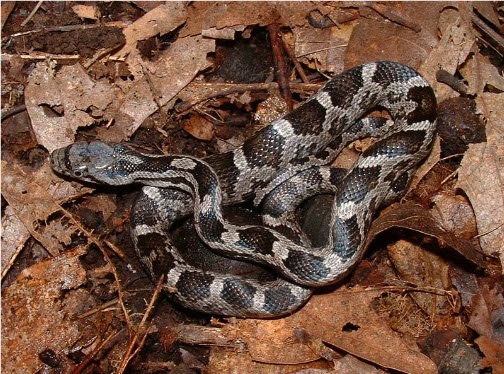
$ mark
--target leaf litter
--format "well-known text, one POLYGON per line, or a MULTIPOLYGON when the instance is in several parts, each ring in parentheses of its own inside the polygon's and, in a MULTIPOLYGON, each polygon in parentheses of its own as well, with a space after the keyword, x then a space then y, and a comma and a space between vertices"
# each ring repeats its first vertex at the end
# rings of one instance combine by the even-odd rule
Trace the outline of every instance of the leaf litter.
POLYGON ((135 194, 127 189, 119 200, 54 176, 45 162, 37 163, 38 157, 20 159, 15 145, 2 135, 2 195, 5 200, 2 223, 2 357, 2 369, 6 372, 33 372, 54 364, 62 370, 79 372, 93 366, 110 372, 170 370, 182 365, 208 372, 297 372, 305 369, 363 371, 390 369, 407 373, 428 373, 455 366, 460 371, 490 368, 499 373, 504 342, 502 273, 504 230, 502 108, 503 71, 493 61, 502 60, 503 42, 479 23, 482 17, 496 28, 502 27, 502 14, 493 6, 435 3, 420 12, 417 3, 357 4, 307 3, 181 3, 152 4, 141 13, 131 4, 92 3, 89 7, 62 7, 48 1, 43 11, 66 16, 49 19, 38 9, 26 21, 23 5, 3 9, 4 62, 18 67, 9 73, 2 69, 2 116, 9 111, 2 126, 16 131, 16 104, 23 96, 36 143, 48 152, 83 138, 95 137, 114 142, 168 137, 157 148, 170 152, 174 146, 201 157, 223 146, 244 138, 232 106, 253 114, 255 103, 277 94, 278 86, 272 83, 205 82, 203 76, 216 64, 216 45, 241 37, 261 45, 255 31, 276 22, 283 26, 284 48, 290 49, 315 83, 291 82, 300 102, 320 86, 319 73, 337 73, 360 63, 382 59, 401 61, 419 70, 434 87, 439 102, 459 95, 450 87, 435 80, 438 69, 464 79, 486 126, 486 141, 471 145, 458 159, 460 164, 440 159, 439 149, 429 157, 408 195, 408 204, 396 204, 383 211, 375 222, 368 240, 371 249, 349 279, 314 296, 301 310, 286 318, 271 320, 204 319, 173 306, 166 300, 148 303, 139 302, 155 292, 141 272, 127 239, 128 204, 135 194), (65 51, 40 51, 34 41, 40 27, 50 26, 55 33, 68 27, 64 19, 73 20, 73 32, 108 15, 115 11, 126 42, 118 47, 96 47, 93 57, 83 53, 69 60, 65 51), (44 249, 43 259, 34 264, 25 258, 38 247, 44 249), (162 348, 154 352, 145 347, 147 335, 162 342, 162 348), (81 223, 96 222, 97 212, 106 225, 86 228, 81 223), (457 354, 467 351, 474 361, 456 361, 457 354), (480 353, 464 343, 475 336, 480 353), (443 162, 452 172, 438 180, 443 162), (118 343, 125 327, 131 339, 118 343), (321 18, 310 22, 311 11, 321 18), (207 149, 195 142, 194 138, 208 144, 207 149), (210 345, 204 353, 194 348, 210 345), (85 273, 93 288, 86 287, 85 273), (445 339, 463 344, 444 344, 445 339), (18 68, 30 62, 29 70, 18 68))

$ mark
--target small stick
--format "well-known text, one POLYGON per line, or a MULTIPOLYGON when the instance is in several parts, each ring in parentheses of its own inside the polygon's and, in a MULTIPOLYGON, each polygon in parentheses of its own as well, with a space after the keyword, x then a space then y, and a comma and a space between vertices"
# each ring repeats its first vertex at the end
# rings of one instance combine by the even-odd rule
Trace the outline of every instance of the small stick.
POLYGON ((139 352, 145 341, 148 332, 148 328, 144 328, 148 317, 150 313, 153 309, 156 302, 161 292, 164 281, 164 275, 160 277, 153 295, 140 323, 137 328, 136 332, 132 339, 131 339, 118 371, 118 373, 123 373, 131 359, 139 352), (133 352, 133 350, 141 335, 141 340, 137 347, 133 352))
MULTIPOLYGON (((236 93, 242 93, 248 91, 256 92, 259 91, 266 91, 272 89, 278 89, 279 85, 274 82, 270 83, 261 83, 241 84, 219 83, 197 83, 191 84, 191 87, 202 87, 202 90, 208 87, 218 91, 205 96, 196 94, 191 100, 182 102, 176 105, 176 108, 179 113, 183 113, 190 109, 193 106, 203 101, 236 93)), ((317 91, 323 84, 305 83, 291 83, 290 88, 294 91, 317 91)))
POLYGON ((38 2, 27 18, 21 23, 21 27, 24 27, 31 19, 35 14, 42 4, 43 2, 43 0, 39 0, 38 2))
POLYGON ((372 9, 381 15, 389 20, 405 27, 409 28, 418 33, 422 30, 421 26, 414 22, 410 20, 405 19, 402 17, 390 11, 386 6, 379 4, 372 4, 367 7, 372 9))
POLYGON ((294 64, 297 71, 303 83, 309 83, 309 81, 302 67, 297 58, 293 52, 289 47, 286 42, 284 38, 281 38, 283 48, 289 56, 289 57, 294 64))
POLYGON ((293 110, 292 95, 290 90, 288 78, 287 69, 284 59, 281 38, 280 29, 278 24, 274 23, 267 26, 271 42, 272 49, 274 58, 275 69, 275 73, 279 87, 280 93, 284 100, 286 101, 289 112, 293 110))

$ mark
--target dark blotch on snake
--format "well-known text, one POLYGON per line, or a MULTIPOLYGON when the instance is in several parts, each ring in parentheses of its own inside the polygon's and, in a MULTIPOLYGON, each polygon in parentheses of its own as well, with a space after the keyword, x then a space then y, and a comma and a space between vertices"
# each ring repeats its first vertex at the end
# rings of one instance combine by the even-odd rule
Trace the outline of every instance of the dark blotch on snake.
POLYGON ((324 264, 324 259, 315 255, 291 249, 288 254, 287 258, 283 261, 286 267, 294 274, 303 279, 309 279, 315 282, 325 278, 329 273, 329 269, 324 264))
POLYGON ((316 100, 310 100, 297 109, 285 116, 285 119, 289 121, 292 124, 295 134, 305 136, 303 135, 320 134, 323 130, 323 124, 326 118, 326 109, 316 100), (305 124, 311 124, 308 126, 305 124))
POLYGON ((223 282, 223 288, 220 295, 222 299, 230 305, 234 307, 239 310, 242 309, 251 308, 254 303, 254 296, 256 292, 256 288, 247 282, 242 280, 234 279, 228 279, 223 282))
POLYGON ((384 156, 387 158, 393 158, 399 156, 411 154, 418 152, 422 145, 422 142, 426 135, 424 130, 410 130, 393 134, 382 140, 377 141, 373 146, 368 148, 362 155, 363 158, 370 157, 380 157, 384 156))
POLYGON ((247 229, 238 230, 239 238, 239 245, 248 250, 267 255, 271 255, 273 252, 273 244, 277 240, 273 234, 269 231, 263 227, 255 226, 256 227, 245 228, 247 229))
POLYGON ((211 293, 210 287, 214 280, 214 276, 206 274, 200 272, 190 271, 185 271, 180 274, 178 281, 177 279, 176 288, 181 296, 189 300, 196 302, 209 297, 211 293))
POLYGON ((376 185, 377 185, 381 170, 381 166, 375 166, 373 167, 362 167, 356 168, 345 178, 344 183, 338 195, 338 200, 340 204, 351 202, 358 204, 365 198, 369 191, 372 191, 376 185), (366 189, 362 189, 362 185, 369 185, 370 187, 366 189))
POLYGON ((284 287, 279 287, 271 288, 265 291, 264 294, 265 301, 263 307, 264 310, 273 315, 282 313, 290 309, 294 303, 298 302, 298 298, 294 295, 292 293, 288 287, 282 286, 284 287))
POLYGON ((280 134, 277 131, 273 126, 265 128, 243 144, 242 149, 249 165, 253 168, 258 168, 277 164, 283 154, 285 145, 285 138, 280 134), (261 137, 257 136, 261 133, 261 137))
POLYGON ((336 218, 336 224, 335 229, 339 234, 334 244, 333 251, 338 254, 342 262, 346 262, 346 260, 350 259, 355 253, 355 248, 358 248, 360 244, 362 239, 360 235, 359 227, 356 215, 346 220, 342 220, 341 218, 336 218))
POLYGON ((333 106, 346 109, 351 104, 352 98, 359 90, 363 86, 362 71, 362 67, 357 67, 350 70, 345 74, 334 78, 327 83, 322 90, 329 94, 333 106))
POLYGON ((431 87, 427 87, 411 87, 408 91, 408 99, 418 103, 417 108, 406 117, 409 123, 419 122, 427 120, 433 122, 435 121, 437 114, 437 108, 436 99, 433 91, 431 87))

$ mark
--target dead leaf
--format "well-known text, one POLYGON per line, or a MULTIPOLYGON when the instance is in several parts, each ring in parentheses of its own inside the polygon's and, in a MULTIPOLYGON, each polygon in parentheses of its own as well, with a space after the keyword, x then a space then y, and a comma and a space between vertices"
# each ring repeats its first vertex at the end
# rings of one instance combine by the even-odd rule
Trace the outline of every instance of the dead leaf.
POLYGON ((244 29, 244 26, 251 25, 256 25, 264 26, 276 22, 292 26, 307 24, 306 16, 314 7, 312 2, 231 2, 227 3, 197 2, 192 4, 188 9, 187 23, 180 32, 180 37, 202 34, 203 30, 215 29, 231 28, 238 31, 244 29))
POLYGON ((504 373, 504 344, 500 344, 497 342, 485 336, 481 336, 474 340, 485 357, 483 361, 482 366, 489 366, 493 369, 492 373, 504 373))
POLYGON ((80 64, 62 67, 57 73, 54 69, 54 65, 48 61, 37 64, 30 77, 25 92, 25 102, 38 143, 50 151, 68 145, 75 140, 74 135, 78 128, 95 124, 95 117, 106 119, 110 118, 111 112, 109 106, 115 99, 114 90, 110 85, 101 81, 93 82, 80 64))
POLYGON ((433 201, 435 205, 431 210, 432 216, 447 230, 464 239, 469 240, 477 235, 476 222, 473 210, 465 196, 452 194, 446 192, 442 192, 433 197, 433 201))
POLYGON ((82 249, 77 249, 47 260, 43 261, 24 270, 12 284, 2 290, 2 355, 9 358, 1 361, 2 372, 13 374, 34 373, 42 369, 44 365, 39 359, 39 354, 47 349, 53 350, 58 356, 60 368, 63 372, 69 372, 76 365, 66 357, 67 350, 82 337, 85 330, 81 324, 71 317, 78 311, 65 306, 65 301, 71 296, 72 292, 86 283, 86 274, 80 263, 79 257, 86 252, 82 249))
POLYGON ((99 128, 99 134, 102 139, 119 142, 129 138, 143 122, 146 118, 173 99, 183 88, 193 80, 197 73, 209 66, 210 62, 207 59, 207 53, 215 51, 215 41, 197 36, 177 39, 163 55, 161 59, 148 69, 148 78, 145 76, 137 81, 126 95, 115 117, 115 124, 107 129, 99 128))
POLYGON ((87 19, 98 20, 101 16, 101 14, 99 10, 96 6, 92 5, 91 6, 87 5, 75 5, 71 8, 77 15, 79 17, 83 19, 87 19))
POLYGON ((16 215, 11 206, 7 206, 3 214, 1 228, 2 226, 1 239, 1 261, 2 279, 9 269, 18 254, 24 246, 30 235, 26 228, 16 215))
POLYGON ((295 42, 295 53, 300 61, 308 64, 311 68, 334 73, 341 73, 344 68, 344 61, 345 51, 353 30, 353 25, 347 24, 337 28, 314 29, 313 27, 297 27, 293 29, 293 35, 295 42))
POLYGON ((183 121, 181 125, 183 129, 196 138, 205 141, 209 141, 213 138, 214 134, 214 128, 212 123, 204 117, 198 115, 194 115, 183 121))
POLYGON ((366 62, 384 60, 390 60, 404 63, 412 67, 417 68, 426 61, 432 49, 438 41, 437 35, 439 12, 443 5, 439 3, 434 3, 429 7, 425 7, 420 3, 412 3, 407 6, 403 3, 387 3, 387 9, 396 14, 401 14, 401 18, 412 20, 416 23, 422 25, 422 31, 419 33, 393 22, 384 22, 383 16, 366 7, 360 9, 361 17, 352 34, 345 52, 345 69, 366 62))
POLYGON ((490 86, 504 92, 504 78, 495 66, 488 62, 488 57, 477 54, 473 54, 459 70, 464 79, 468 82, 468 94, 473 94, 483 95, 484 89, 490 86))
POLYGON ((298 312, 291 316, 278 320, 243 320, 229 328, 237 332, 240 339, 246 342, 252 360, 265 363, 289 364, 302 363, 308 360, 315 360, 317 356, 309 346, 292 340, 294 329, 302 328, 312 337, 321 339, 325 342, 357 357, 384 367, 407 373, 438 373, 435 365, 412 344, 392 331, 371 306, 373 299, 379 296, 382 291, 371 291, 355 287, 351 290, 344 288, 330 294, 316 295, 298 312))
MULTIPOLYGON (((448 275, 449 267, 447 261, 442 259, 439 255, 432 253, 417 245, 404 240, 400 240, 387 247, 388 256, 394 267, 397 275, 402 280, 419 287, 442 291, 451 291, 452 285, 448 275)), ((409 295, 426 314, 435 316, 448 314, 453 308, 453 297, 447 293, 445 294, 439 294, 436 292, 413 292, 409 295)))
POLYGON ((458 94, 449 87, 441 83, 438 83, 436 79, 436 72, 441 69, 445 70, 451 74, 455 74, 458 67, 464 63, 475 45, 476 39, 470 19, 468 7, 462 3, 457 3, 458 8, 450 6, 443 9, 440 14, 439 21, 440 31, 442 35, 439 42, 430 53, 428 57, 418 71, 427 79, 434 89, 439 102, 458 94))
POLYGON ((501 117, 501 111, 504 106, 504 95, 486 93, 479 97, 479 106, 484 109, 487 119, 487 143, 470 144, 465 154, 458 171, 458 178, 457 187, 462 189, 468 197, 475 212, 480 244, 484 252, 488 254, 498 253, 502 264, 504 264, 504 216, 504 123, 501 117))
POLYGON ((497 285, 489 290, 489 286, 484 285, 479 287, 478 294, 473 296, 472 313, 468 325, 470 327, 481 335, 497 341, 501 344, 504 344, 504 331, 502 325, 502 317, 504 314, 504 296, 501 289, 497 285))
POLYGON ((396 203, 391 206, 374 221, 370 230, 367 240, 368 245, 376 235, 392 227, 399 227, 412 230, 434 237, 438 239, 455 250, 465 258, 480 268, 484 268, 486 262, 483 255, 476 251, 471 242, 458 237, 452 233, 444 229, 432 216, 429 211, 418 205, 412 204, 402 204, 396 203))
POLYGON ((31 235, 44 246, 51 255, 56 256, 66 249, 66 244, 69 244, 71 235, 79 235, 80 229, 74 225, 73 221, 66 219, 62 221, 63 213, 56 217, 54 214, 61 211, 61 206, 54 201, 52 197, 47 191, 48 182, 45 186, 40 184, 43 180, 43 173, 54 175, 46 163, 36 176, 32 175, 28 175, 17 165, 11 165, 7 168, 5 162, 2 161, 2 194, 31 235))
POLYGON ((159 35, 163 35, 173 30, 186 20, 186 5, 182 2, 170 2, 159 6, 158 6, 150 11, 127 27, 123 30, 126 40, 126 44, 115 56, 117 59, 122 58, 131 52, 136 46, 137 42, 159 34, 159 35))
POLYGON ((7 1, 3 3, 1 8, 1 28, 3 29, 4 26, 10 14, 14 8, 16 4, 15 2, 11 1, 7 1))

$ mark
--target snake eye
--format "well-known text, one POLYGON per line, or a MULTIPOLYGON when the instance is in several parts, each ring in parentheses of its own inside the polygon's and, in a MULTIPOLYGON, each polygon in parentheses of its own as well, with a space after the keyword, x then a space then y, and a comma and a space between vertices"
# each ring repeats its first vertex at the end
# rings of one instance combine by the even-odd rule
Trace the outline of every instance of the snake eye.
POLYGON ((81 166, 73 172, 74 177, 79 178, 83 177, 87 169, 87 167, 85 166, 81 166))

